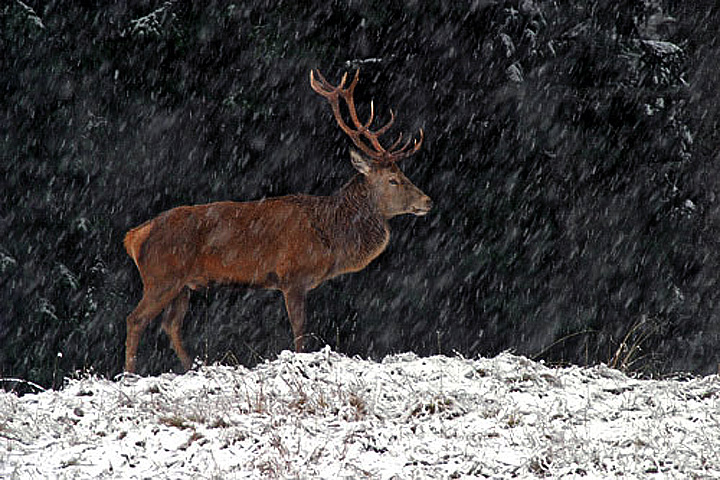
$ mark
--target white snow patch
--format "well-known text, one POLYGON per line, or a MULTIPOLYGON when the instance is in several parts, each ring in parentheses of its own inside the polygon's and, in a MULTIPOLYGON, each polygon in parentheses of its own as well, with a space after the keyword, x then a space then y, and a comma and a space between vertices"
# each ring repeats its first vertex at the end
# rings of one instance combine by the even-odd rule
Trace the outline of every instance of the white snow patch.
POLYGON ((713 376, 685 381, 638 380, 603 366, 591 368, 552 368, 512 354, 477 360, 439 356, 422 359, 411 353, 386 357, 381 363, 346 357, 326 349, 308 354, 281 353, 278 359, 250 369, 219 366, 204 367, 184 375, 167 374, 146 378, 127 376, 115 382, 90 376, 68 381, 62 390, 19 396, 0 392, 0 478, 315 478, 523 478, 544 477, 567 478, 720 478, 720 378, 713 376))
POLYGON ((641 40, 642 44, 646 46, 649 50, 659 56, 664 56, 681 54, 683 52, 682 48, 670 42, 653 40, 641 40))

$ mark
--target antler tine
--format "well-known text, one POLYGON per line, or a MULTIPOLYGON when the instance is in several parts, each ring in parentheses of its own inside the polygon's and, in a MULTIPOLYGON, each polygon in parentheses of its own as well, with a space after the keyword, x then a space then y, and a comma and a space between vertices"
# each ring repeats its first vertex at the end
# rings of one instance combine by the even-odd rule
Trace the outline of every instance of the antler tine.
POLYGON ((319 70, 316 71, 319 80, 315 80, 314 75, 315 71, 311 70, 310 75, 311 88, 318 93, 326 97, 333 96, 337 96, 337 94, 343 87, 346 81, 347 73, 344 74, 339 85, 335 87, 323 76, 319 70))
MULTIPOLYGON (((359 76, 360 70, 361 69, 357 68, 353 80, 350 85, 347 89, 348 94, 352 97, 352 95, 357 84, 359 80, 359 76)), ((346 78, 347 73, 346 71, 342 79, 346 78)), ((341 83, 344 84, 344 81, 341 83)))
MULTIPOLYGON (((371 100, 371 108, 369 120, 364 123, 359 120, 354 102, 354 90, 359 80, 359 69, 357 69, 350 85, 345 91, 340 92, 346 102, 350 116, 357 129, 358 134, 362 134, 371 144, 374 150, 369 156, 381 162, 393 162, 392 158, 387 150, 381 144, 378 137, 388 129, 394 121, 394 114, 391 110, 391 121, 387 124, 374 132, 369 128, 374 120, 374 102, 371 100)), ((366 149, 362 149, 367 153, 366 149)))
POLYGON ((388 131, 396 119, 394 111, 390 110, 391 118, 386 124, 374 131, 370 129, 375 117, 374 104, 371 100, 369 120, 362 122, 358 116, 353 97, 355 88, 359 80, 359 69, 357 69, 349 86, 344 89, 347 78, 347 71, 343 76, 339 84, 334 86, 317 70, 310 70, 310 80, 312 89, 328 99, 339 127, 352 139, 354 144, 366 154, 380 164, 390 164, 417 152, 422 144, 424 136, 422 129, 420 129, 420 139, 415 141, 410 149, 413 139, 409 138, 401 148, 397 148, 403 137, 402 132, 389 149, 385 149, 379 141, 379 137, 388 131), (354 129, 349 126, 342 117, 340 110, 339 101, 340 95, 344 100, 351 119, 354 125, 354 129), (316 72, 318 79, 314 77, 316 72))
POLYGON ((369 132, 370 132, 369 128, 371 125, 374 119, 374 103, 371 99, 370 106, 370 114, 369 119, 363 126, 363 128, 369 132))
MULTIPOLYGON (((403 132, 400 132, 398 137, 396 141, 389 147, 389 151, 391 152, 395 150, 395 148, 399 145, 402 140, 403 136, 403 132)), ((406 145, 398 151, 402 151, 402 149, 406 146, 408 142, 412 140, 412 138, 410 138, 406 143, 406 145)))
POLYGON ((348 88, 340 92, 346 103, 351 119, 355 125, 358 134, 363 134, 366 139, 370 141, 372 145, 376 150, 372 156, 382 155, 385 151, 379 142, 376 135, 368 129, 374 119, 374 105, 371 100, 371 111, 369 120, 365 123, 364 123, 359 119, 354 101, 354 90, 359 80, 359 69, 357 69, 352 82, 348 88))
POLYGON ((419 141, 413 138, 408 138, 402 147, 395 149, 401 142, 403 138, 403 133, 401 132, 398 137, 396 141, 388 148, 389 153, 394 156, 400 155, 398 159, 407 157, 417 152, 421 146, 424 139, 424 133, 421 127, 419 131, 420 135, 419 141), (411 144, 412 141, 412 149, 408 150, 411 144))
POLYGON ((409 157, 414 154, 419 150, 422 145, 424 138, 424 132, 421 127, 419 130, 420 137, 418 141, 418 139, 408 139, 408 140, 403 147, 390 153, 398 160, 409 157), (407 150, 410 145, 411 140, 413 141, 413 145, 411 149, 407 150))
POLYGON ((395 114, 391 108, 390 110, 391 117, 390 120, 386 124, 374 132, 373 131, 374 135, 380 136, 382 135, 389 130, 390 127, 394 124, 395 118, 395 114))
POLYGON ((359 122, 352 98, 353 92, 359 78, 359 70, 355 75, 352 82, 347 88, 343 88, 347 80, 347 71, 343 76, 339 86, 334 86, 328 82, 322 74, 317 70, 318 79, 316 81, 313 70, 311 73, 311 87, 318 93, 326 98, 330 104, 335 118, 338 125, 352 140, 355 145, 367 155, 371 158, 380 161, 383 156, 382 151, 375 150, 362 141, 361 136, 367 132, 367 129, 359 122), (356 130, 353 130, 344 120, 340 111, 339 100, 341 95, 346 103, 352 119, 355 124, 356 130))
MULTIPOLYGON (((341 81, 337 88, 338 91, 342 92, 343 90, 343 88, 347 79, 347 72, 345 72, 342 77, 341 81)), ((329 83, 328 81, 328 85, 331 85, 329 83)), ((350 86, 353 88, 354 88, 352 85, 350 86)))

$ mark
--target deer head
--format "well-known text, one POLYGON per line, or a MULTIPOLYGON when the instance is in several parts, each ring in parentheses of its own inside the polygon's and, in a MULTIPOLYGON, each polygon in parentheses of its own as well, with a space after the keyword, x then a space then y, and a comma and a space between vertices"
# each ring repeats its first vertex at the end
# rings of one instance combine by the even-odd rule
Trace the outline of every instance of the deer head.
POLYGON ((317 70, 317 80, 314 72, 310 71, 310 81, 312 89, 326 98, 330 104, 337 123, 342 130, 350 137, 354 144, 360 151, 351 151, 351 160, 355 169, 365 177, 369 193, 381 214, 386 218, 408 213, 416 215, 426 215, 432 207, 432 200, 412 183, 403 173, 397 165, 397 161, 415 154, 420 149, 424 137, 423 130, 419 129, 419 140, 409 137, 401 147, 403 136, 401 132, 396 141, 386 149, 378 138, 388 131, 395 121, 395 113, 390 111, 391 117, 387 124, 375 130, 371 129, 374 118, 374 105, 371 101, 370 117, 364 124, 358 117, 353 97, 354 91, 359 79, 359 68, 350 84, 346 89, 347 73, 344 74, 339 86, 333 86, 317 70), (345 101, 354 129, 346 123, 340 111, 340 97, 345 101))

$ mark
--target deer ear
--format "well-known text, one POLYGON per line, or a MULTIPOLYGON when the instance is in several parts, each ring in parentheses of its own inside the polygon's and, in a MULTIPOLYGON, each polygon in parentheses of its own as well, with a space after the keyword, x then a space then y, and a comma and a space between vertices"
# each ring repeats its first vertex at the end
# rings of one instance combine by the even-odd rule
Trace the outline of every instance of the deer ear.
POLYGON ((362 174, 367 176, 371 170, 371 166, 368 160, 364 157, 358 152, 354 150, 350 150, 351 161, 353 166, 356 170, 362 174))

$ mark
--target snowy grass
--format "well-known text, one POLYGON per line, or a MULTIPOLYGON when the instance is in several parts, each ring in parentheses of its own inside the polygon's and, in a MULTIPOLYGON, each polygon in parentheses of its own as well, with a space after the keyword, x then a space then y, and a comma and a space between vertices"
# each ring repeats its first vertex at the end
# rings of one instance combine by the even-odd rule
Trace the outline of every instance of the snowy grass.
POLYGON ((19 396, 0 392, 0 478, 168 478, 179 479, 202 478, 483 478, 720 478, 720 378, 713 376, 686 381, 637 380, 604 366, 589 368, 551 368, 511 354, 476 360, 439 356, 422 359, 410 353, 387 357, 380 363, 345 357, 328 349, 308 354, 282 353, 277 360, 249 369, 218 366, 202 367, 187 374, 142 378, 128 375, 114 382, 90 376, 68 381, 62 390, 19 396))

